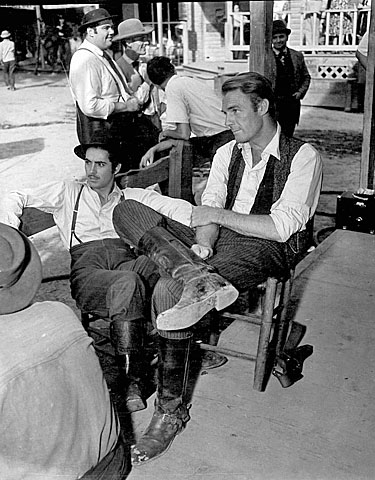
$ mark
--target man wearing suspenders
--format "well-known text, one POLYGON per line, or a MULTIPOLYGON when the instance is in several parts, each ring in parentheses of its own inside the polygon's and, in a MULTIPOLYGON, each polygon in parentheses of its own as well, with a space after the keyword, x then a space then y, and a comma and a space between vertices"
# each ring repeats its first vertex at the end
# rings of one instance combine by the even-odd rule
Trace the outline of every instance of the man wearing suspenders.
POLYGON ((112 139, 120 143, 124 153, 122 171, 137 167, 143 154, 158 141, 158 131, 151 123, 146 121, 141 111, 142 105, 142 99, 137 98, 137 93, 133 92, 121 70, 113 59, 110 49, 113 42, 114 33, 113 16, 109 14, 107 10, 100 8, 86 12, 79 30, 85 35, 84 41, 72 57, 69 76, 71 89, 76 103, 77 113, 77 135, 81 144, 104 143, 112 139))
POLYGON ((158 345, 157 414, 154 427, 166 426, 166 431, 153 456, 158 456, 167 448, 189 419, 188 408, 185 397, 189 371, 190 346, 192 334, 189 328, 213 308, 225 308, 239 296, 237 290, 185 246, 175 242, 171 243, 156 228, 151 231, 136 255, 129 238, 120 239, 112 220, 114 208, 126 200, 134 200, 156 210, 167 218, 174 218, 186 226, 190 224, 192 205, 185 201, 163 196, 153 190, 138 188, 120 189, 115 182, 115 176, 120 168, 118 151, 113 143, 111 145, 101 144, 78 145, 74 150, 77 156, 85 161, 86 181, 58 181, 23 191, 11 192, 2 202, 0 210, 0 221, 18 229, 23 207, 33 207, 52 213, 63 243, 71 255, 71 274, 70 279, 72 296, 81 310, 99 315, 110 320, 110 334, 120 374, 118 383, 128 411, 133 412, 146 408, 142 379, 146 368, 143 345, 146 322, 151 319, 158 333, 158 345), (173 415, 165 415, 158 406, 162 404, 173 410, 173 415), (176 303, 175 288, 182 291, 181 300, 176 303), (164 274, 160 276, 159 267, 163 268, 164 274))

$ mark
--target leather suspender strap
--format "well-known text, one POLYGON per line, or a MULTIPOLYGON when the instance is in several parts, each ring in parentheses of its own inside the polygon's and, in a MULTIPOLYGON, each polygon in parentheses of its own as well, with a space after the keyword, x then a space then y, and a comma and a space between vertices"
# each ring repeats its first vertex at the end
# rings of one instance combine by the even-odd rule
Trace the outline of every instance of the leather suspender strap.
MULTIPOLYGON (((121 89, 118 80, 108 66, 103 62, 104 65, 113 79, 115 83, 118 90, 120 96, 122 97, 121 89)), ((118 73, 118 69, 114 69, 117 75, 118 75, 127 94, 132 95, 134 94, 130 91, 128 86, 125 87, 125 83, 123 80, 122 76, 118 73)), ((103 56, 110 64, 113 69, 113 67, 112 62, 114 64, 113 59, 111 64, 107 57, 109 57, 109 54, 105 54, 108 56, 104 56, 104 50, 103 52, 103 56)), ((92 51, 86 48, 80 48, 80 50, 84 50, 88 51, 94 55, 96 54, 92 52, 92 51)), ((125 101, 124 97, 123 100, 125 101)))
POLYGON ((73 235, 79 243, 84 243, 76 236, 75 231, 77 217, 79 204, 80 199, 84 186, 85 185, 82 185, 79 191, 75 204, 73 212, 71 227, 70 247, 70 250, 72 247, 73 235))

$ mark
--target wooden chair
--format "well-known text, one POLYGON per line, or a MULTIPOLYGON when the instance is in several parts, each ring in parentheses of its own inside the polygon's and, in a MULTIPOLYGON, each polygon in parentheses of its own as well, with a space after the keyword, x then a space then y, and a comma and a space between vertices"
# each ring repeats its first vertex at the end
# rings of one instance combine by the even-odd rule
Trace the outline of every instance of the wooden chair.
MULTIPOLYGON (((291 271, 289 275, 283 278, 269 278, 257 288, 262 292, 261 310, 259 314, 239 314, 226 311, 218 315, 224 319, 251 323, 259 326, 259 334, 257 352, 253 354, 246 352, 241 352, 204 343, 198 343, 202 349, 255 361, 255 369, 253 387, 258 391, 265 391, 269 374, 273 367, 276 356, 283 350, 290 325, 290 320, 287 314, 287 307, 289 303, 294 271, 291 271)), ((171 149, 169 155, 160 159, 145 169, 135 170, 119 175, 117 180, 122 187, 145 187, 158 183, 162 192, 176 198, 183 198, 192 202, 192 174, 194 163, 192 148, 189 142, 179 141, 176 146, 171 149)), ((52 215, 41 212, 35 209, 26 208, 22 217, 22 229, 28 236, 49 227, 54 224, 52 215)), ((82 312, 82 324, 91 336, 94 332, 101 337, 96 343, 97 350, 102 350, 103 344, 110 342, 109 333, 91 326, 92 322, 100 318, 87 312, 82 312)))
POLYGON ((232 313, 230 311, 217 312, 215 316, 215 322, 219 319, 229 319, 235 321, 250 323, 259 327, 259 333, 257 349, 256 353, 243 352, 204 343, 199 344, 202 349, 215 352, 229 356, 241 358, 255 362, 255 366, 253 382, 253 388, 260 392, 265 391, 268 379, 275 363, 276 357, 283 351, 291 319, 287 314, 294 274, 292 269, 287 276, 279 278, 270 277, 263 283, 257 286, 257 290, 260 295, 260 304, 257 313, 232 313))

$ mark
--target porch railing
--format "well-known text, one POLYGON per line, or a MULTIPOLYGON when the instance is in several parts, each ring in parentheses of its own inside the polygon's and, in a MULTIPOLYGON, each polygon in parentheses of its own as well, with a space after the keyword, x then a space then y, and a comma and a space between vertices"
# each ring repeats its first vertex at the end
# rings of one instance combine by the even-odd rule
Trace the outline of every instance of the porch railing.
MULTIPOLYGON (((327 52, 333 52, 338 53, 355 51, 359 42, 365 31, 369 28, 370 16, 370 6, 360 9, 352 7, 344 9, 329 9, 318 11, 309 10, 297 12, 291 9, 282 11, 282 18, 292 31, 288 44, 299 50, 312 53, 327 52)), ((228 15, 229 25, 229 38, 226 42, 233 53, 233 58, 243 58, 249 48, 250 40, 249 20, 251 15, 251 11, 235 12, 229 11, 228 15)))

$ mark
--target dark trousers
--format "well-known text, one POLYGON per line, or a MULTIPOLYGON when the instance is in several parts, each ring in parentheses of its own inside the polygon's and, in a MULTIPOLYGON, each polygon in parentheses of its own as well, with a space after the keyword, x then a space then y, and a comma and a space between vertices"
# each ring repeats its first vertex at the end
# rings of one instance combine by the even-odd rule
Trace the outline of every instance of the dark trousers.
MULTIPOLYGON (((137 257, 133 250, 120 239, 107 239, 100 241, 94 241, 75 246, 71 250, 71 293, 79 309, 112 319, 121 317, 125 321, 140 321, 151 318, 152 323, 156 326, 156 318, 158 314, 173 307, 182 294, 182 285, 167 276, 159 278, 159 269, 155 263, 143 255, 137 257)), ((175 332, 166 332, 159 330, 159 334, 167 338, 177 339, 191 336, 190 332, 181 331, 175 332)))
POLYGON ((201 166, 208 161, 211 162, 215 154, 217 149, 235 138, 231 130, 226 130, 214 135, 210 136, 197 137, 193 137, 189 140, 193 147, 194 163, 193 167, 197 167, 201 166))
POLYGON ((276 119, 279 123, 282 131, 286 136, 291 137, 293 136, 295 128, 299 121, 300 111, 300 101, 296 100, 292 97, 276 97, 275 101, 276 111, 276 119))
POLYGON ((159 130, 157 128, 147 116, 142 113, 134 113, 130 112, 118 113, 110 115, 107 120, 89 117, 84 114, 76 103, 77 113, 77 136, 81 144, 100 143, 104 143, 114 141, 120 143, 121 172, 125 172, 130 169, 139 168, 139 164, 142 157, 147 151, 151 147, 158 143, 159 130))
POLYGON ((6 85, 6 86, 10 86, 12 88, 16 87, 15 86, 15 76, 16 62, 15 60, 7 62, 4 62, 3 67, 4 81, 6 85))
MULTIPOLYGON (((206 262, 214 267, 218 273, 228 280, 237 288, 242 291, 255 287, 271 275, 281 275, 288 271, 288 265, 285 244, 274 241, 245 236, 221 227, 219 238, 215 246, 215 255, 206 262)), ((115 228, 120 237, 127 238, 136 246, 146 231, 155 226, 163 226, 180 240, 188 247, 195 243, 195 235, 192 229, 160 214, 154 210, 134 200, 125 200, 115 207, 113 218, 115 228)), ((169 287, 178 296, 175 301, 179 301, 182 291, 181 283, 171 279, 177 285, 169 287)))
POLYGON ((137 257, 133 251, 121 239, 104 239, 106 240, 88 242, 76 246, 71 249, 71 291, 79 309, 106 317, 111 319, 116 316, 121 316, 128 321, 144 318, 147 313, 145 309, 152 290, 159 276, 157 266, 145 256, 137 257))
POLYGON ((94 467, 84 474, 81 478, 83 480, 125 480, 129 474, 131 465, 129 449, 126 446, 121 436, 115 448, 110 452, 94 467))

